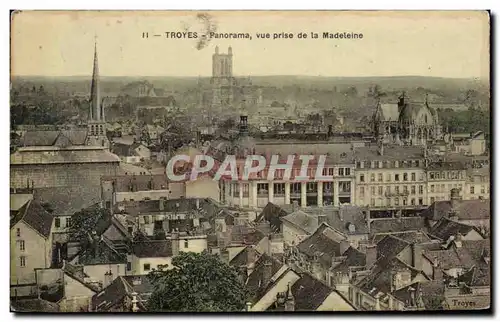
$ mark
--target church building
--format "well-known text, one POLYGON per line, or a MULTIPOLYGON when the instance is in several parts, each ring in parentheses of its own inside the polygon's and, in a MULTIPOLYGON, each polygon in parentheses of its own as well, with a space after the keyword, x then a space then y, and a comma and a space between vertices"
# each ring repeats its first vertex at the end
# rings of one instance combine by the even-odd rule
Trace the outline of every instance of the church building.
POLYGON ((95 46, 93 74, 91 86, 91 95, 89 105, 89 114, 87 128, 85 129, 54 131, 27 131, 22 138, 22 146, 10 156, 10 182, 11 188, 26 188, 59 187, 89 185, 100 186, 100 176, 116 175, 119 168, 120 158, 109 151, 109 141, 106 136, 105 117, 100 91, 97 49, 95 46))
POLYGON ((411 102, 404 93, 400 96, 398 104, 386 104, 378 102, 373 118, 373 130, 375 135, 379 142, 386 144, 411 145, 416 145, 427 146, 443 138, 442 128, 439 122, 437 111, 431 107, 427 99, 424 103, 411 102))

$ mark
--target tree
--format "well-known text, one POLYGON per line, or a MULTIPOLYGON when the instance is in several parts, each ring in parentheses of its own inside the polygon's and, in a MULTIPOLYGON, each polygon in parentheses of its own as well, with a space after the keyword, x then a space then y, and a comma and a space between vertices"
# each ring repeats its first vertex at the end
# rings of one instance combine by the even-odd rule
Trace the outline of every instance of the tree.
POLYGON ((147 305, 148 312, 219 312, 242 311, 245 306, 246 291, 235 270, 227 264, 221 261, 218 256, 204 252, 200 254, 194 253, 181 253, 171 261, 173 266, 170 270, 161 269, 154 270, 148 275, 153 285, 153 291, 147 305))
POLYGON ((87 208, 75 213, 71 218, 71 222, 69 231, 70 239, 71 240, 80 242, 83 248, 89 242, 90 238, 96 230, 99 221, 105 219, 109 214, 109 210, 102 208, 93 207, 91 208, 87 208))

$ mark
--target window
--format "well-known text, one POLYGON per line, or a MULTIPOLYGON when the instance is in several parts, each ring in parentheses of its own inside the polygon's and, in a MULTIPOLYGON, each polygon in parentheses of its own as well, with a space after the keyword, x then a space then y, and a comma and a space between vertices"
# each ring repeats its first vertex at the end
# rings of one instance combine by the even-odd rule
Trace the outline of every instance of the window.
POLYGON ((360 168, 364 168, 364 161, 361 161, 360 164, 360 168))
POLYGON ((370 206, 371 204, 371 206, 375 206, 375 199, 373 198, 371 198, 370 206))
POLYGON ((386 198, 386 206, 391 206, 391 199, 390 198, 386 198))
POLYGON ((364 197, 364 193, 365 193, 364 187, 360 187, 360 197, 363 198, 364 197))
POLYGON ((72 221, 71 217, 67 217, 66 220, 66 227, 69 227, 67 228, 71 227, 71 219, 72 221))
POLYGON ((25 242, 24 240, 20 240, 19 243, 20 252, 21 251, 25 251, 25 242))
POLYGON ((433 193, 434 193, 435 189, 435 187, 436 186, 432 185, 430 187, 430 192, 433 193))
POLYGON ((322 170, 322 174, 323 176, 327 176, 328 170, 329 169, 325 168, 322 170))
POLYGON ((386 176, 386 181, 389 182, 391 181, 391 175, 389 172, 386 176))
POLYGON ((435 201, 435 198, 433 197, 430 198, 430 202, 432 205, 435 201))
POLYGON ((384 187, 380 186, 378 188, 378 195, 382 195, 383 193, 383 188, 384 187))
POLYGON ((127 271, 131 271, 132 269, 131 265, 132 267, 131 262, 127 262, 127 268, 126 266, 127 271))
POLYGON ((476 193, 474 191, 474 186, 471 186, 470 189, 470 193, 472 194, 476 193))
POLYGON ((21 236, 21 233, 20 228, 17 228, 16 231, 16 236, 19 237, 21 236))
POLYGON ((328 171, 329 176, 333 176, 334 174, 334 168, 329 168, 328 171))
POLYGON ((403 205, 406 206, 407 204, 407 199, 405 198, 403 198, 403 205))
POLYGON ((350 176, 350 168, 345 168, 345 174, 346 176, 350 176))
POLYGON ((274 195, 284 195, 285 193, 285 184, 283 183, 274 183, 274 195))
POLYGON ((416 181, 416 173, 411 173, 411 181, 416 181))
POLYGON ((390 194, 391 192, 391 186, 387 186, 386 189, 386 193, 390 194))
POLYGON ((411 193, 412 195, 416 194, 416 187, 415 186, 411 186, 411 193))
POLYGON ((364 176, 362 173, 360 176, 360 182, 364 182, 364 176))
POLYGON ((433 172, 430 172, 429 174, 429 178, 432 179, 434 179, 435 176, 433 172))
POLYGON ((58 228, 60 227, 60 218, 55 218, 55 227, 58 228))
POLYGON ((399 198, 395 198, 395 200, 394 201, 396 202, 394 202, 395 206, 399 206, 399 198))
POLYGON ((26 258, 25 256, 21 256, 20 259, 20 267, 25 267, 26 265, 26 258))
POLYGON ((145 225, 146 224, 149 224, 150 223, 149 216, 143 216, 144 220, 145 225))
POLYGON ((151 269, 151 265, 148 263, 147 263, 143 265, 144 271, 149 271, 151 269))
POLYGON ((397 168, 399 167, 399 161, 395 161, 394 163, 394 167, 397 168))
POLYGON ((423 194, 423 185, 419 185, 419 194, 423 194))
POLYGON ((375 193, 375 188, 373 185, 371 188, 371 195, 374 195, 375 193))
POLYGON ((403 181, 408 181, 408 175, 409 174, 405 173, 403 175, 403 181))
POLYGON ((395 174, 395 181, 399 181, 399 174, 395 174))
POLYGON ((133 227, 131 226, 129 226, 128 229, 127 228, 129 234, 133 234, 133 227))
POLYGON ((419 205, 423 205, 423 199, 421 198, 419 198, 419 205))
POLYGON ((188 240, 184 240, 184 248, 189 248, 189 241, 188 240))
POLYGON ((421 173, 419 175, 419 181, 423 181, 424 179, 424 175, 425 174, 421 173))
POLYGON ((317 192, 317 183, 315 182, 308 182, 306 186, 306 192, 312 193, 317 192))
POLYGON ((379 161, 378 163, 378 167, 381 168, 383 168, 383 161, 379 161))
POLYGON ((370 181, 373 182, 375 181, 375 174, 372 173, 370 176, 370 181))
POLYGON ((378 181, 381 182, 383 181, 383 177, 382 173, 379 173, 378 176, 378 181))
POLYGON ((485 192, 485 186, 481 186, 481 194, 484 194, 485 192))
POLYGON ((403 192, 404 194, 408 194, 408 186, 403 186, 403 192))
POLYGON ((395 186, 395 193, 398 194, 399 194, 400 191, 399 186, 395 186))
POLYGON ((339 168, 338 171, 339 176, 344 176, 344 168, 339 168))
POLYGON ((415 204, 415 198, 412 198, 411 201, 411 205, 414 206, 415 204))

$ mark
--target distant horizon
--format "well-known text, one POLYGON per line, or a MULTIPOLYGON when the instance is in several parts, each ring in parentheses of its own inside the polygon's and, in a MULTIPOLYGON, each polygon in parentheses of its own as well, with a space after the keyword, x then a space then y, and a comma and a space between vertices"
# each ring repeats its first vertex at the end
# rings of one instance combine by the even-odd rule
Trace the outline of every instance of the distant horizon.
MULTIPOLYGON (((233 75, 234 78, 270 77, 293 77, 316 78, 362 79, 363 78, 425 78, 444 79, 467 80, 473 80, 488 81, 490 78, 472 77, 458 77, 436 76, 414 75, 396 75, 378 76, 374 75, 360 76, 341 76, 319 75, 291 74, 277 74, 275 75, 233 75)), ((131 78, 194 78, 192 79, 201 78, 212 78, 212 75, 201 75, 197 76, 187 75, 186 76, 180 75, 99 75, 100 78, 116 78, 120 77, 131 78)), ((27 74, 21 75, 16 75, 11 73, 11 77, 18 77, 27 78, 31 77, 36 78, 91 78, 93 74, 83 75, 31 75, 27 74)))

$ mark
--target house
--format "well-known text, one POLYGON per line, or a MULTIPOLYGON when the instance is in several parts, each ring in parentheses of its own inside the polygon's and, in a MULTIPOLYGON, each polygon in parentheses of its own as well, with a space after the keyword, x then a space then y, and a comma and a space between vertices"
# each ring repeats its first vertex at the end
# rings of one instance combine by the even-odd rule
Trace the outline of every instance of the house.
POLYGON ((65 262, 64 268, 56 268, 40 269, 36 270, 37 290, 40 299, 56 304, 60 312, 77 312, 88 311, 91 298, 95 294, 101 289, 102 285, 98 282, 94 281, 87 275, 83 271, 82 267, 77 267, 65 262))
POLYGON ((89 247, 80 251, 70 262, 71 265, 83 268, 83 273, 93 281, 99 283, 103 287, 107 287, 116 277, 126 275, 127 256, 114 248, 113 242, 101 235, 101 238, 93 240, 89 247))
POLYGON ((424 218, 416 216, 418 217, 402 217, 390 218, 370 219, 370 231, 371 237, 378 234, 389 233, 397 233, 415 231, 424 231, 427 229, 424 218))
POLYGON ((486 151, 486 142, 484 132, 478 131, 474 133, 460 133, 452 134, 452 143, 456 152, 461 153, 468 155, 483 155, 486 151))
POLYGON ((40 203, 35 200, 29 200, 22 207, 17 210, 11 211, 10 222, 10 275, 11 295, 16 296, 32 295, 34 286, 36 281, 35 269, 50 267, 52 262, 52 234, 54 219, 44 208, 40 203))
POLYGON ((290 265, 295 268, 308 271, 316 278, 323 281, 329 281, 328 271, 332 265, 334 257, 340 257, 350 247, 350 243, 345 236, 325 223, 322 223, 314 233, 300 242, 297 246, 293 246, 288 251, 285 257, 290 265))
POLYGON ((121 276, 117 278, 107 287, 97 294, 94 295, 91 302, 91 312, 139 312, 146 311, 146 303, 153 290, 153 287, 147 275, 130 275, 128 276, 121 276))
POLYGON ((443 217, 450 218, 457 222, 474 226, 489 231, 490 229, 490 200, 479 200, 459 200, 439 201, 434 203, 421 213, 421 216, 429 220, 430 224, 433 225, 443 217))
POLYGON ((290 283, 286 291, 278 294, 274 305, 267 311, 357 311, 354 307, 344 296, 334 289, 321 282, 321 281, 306 273, 303 273, 290 287, 290 283))
POLYGON ((184 232, 193 230, 204 231, 204 223, 210 222, 216 215, 222 211, 222 207, 215 201, 211 199, 191 198, 181 198, 179 199, 168 199, 137 201, 130 201, 117 203, 113 210, 114 214, 122 216, 125 215, 129 218, 126 222, 121 222, 125 226, 130 226, 131 222, 134 223, 134 231, 139 230, 149 236, 153 236, 157 232, 162 230, 168 232, 175 230, 184 232))
POLYGON ((482 199, 481 200, 485 199, 490 200, 490 185, 491 187, 490 177, 491 171, 489 166, 478 167, 480 168, 475 167, 467 169, 467 179, 465 185, 465 189, 463 194, 465 200, 482 199))
POLYGON ((154 269, 156 269, 172 267, 172 259, 181 252, 191 252, 200 253, 208 249, 206 235, 196 235, 192 236, 185 234, 173 233, 164 240, 152 240, 137 242, 133 243, 131 253, 127 257, 127 271, 126 275, 142 275, 147 274, 154 269))
POLYGON ((151 155, 150 150, 144 145, 140 143, 135 142, 130 145, 126 144, 118 143, 114 142, 111 148, 111 152, 119 156, 122 162, 134 164, 139 163, 144 160, 149 160, 151 155))
POLYGON ((259 222, 265 221, 269 223, 273 231, 280 232, 282 227, 281 221, 281 217, 288 216, 291 212, 286 210, 279 206, 274 204, 275 203, 268 202, 266 206, 262 210, 258 217, 254 221, 259 222))
POLYGON ((152 175, 140 174, 127 174, 123 175, 102 177, 101 182, 102 197, 108 206, 113 206, 118 202, 125 201, 154 200, 158 200, 162 198, 175 199, 180 198, 185 196, 184 190, 184 183, 180 182, 171 182, 165 174, 152 175))
POLYGON ((457 222, 449 219, 443 216, 432 228, 429 233, 429 235, 433 236, 445 241, 449 239, 450 237, 455 238, 456 236, 460 236, 459 238, 463 240, 480 240, 484 239, 479 229, 473 226, 457 222))
POLYGON ((284 241, 286 245, 290 246, 299 244, 303 240, 308 236, 314 233, 318 225, 318 218, 314 216, 308 214, 301 210, 297 210, 286 216, 281 217, 282 223, 282 229, 284 241))

